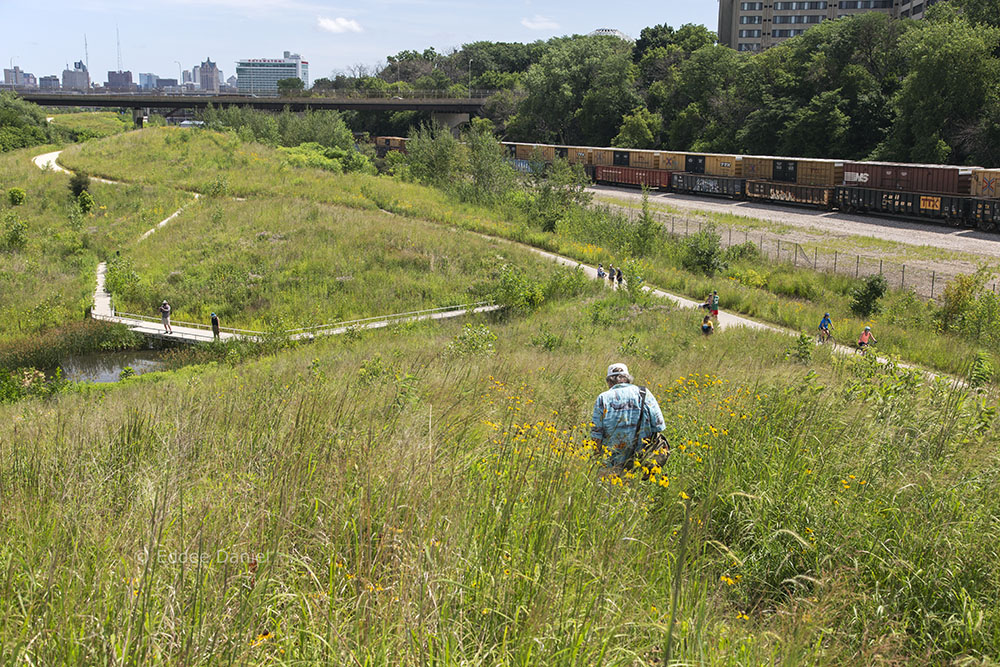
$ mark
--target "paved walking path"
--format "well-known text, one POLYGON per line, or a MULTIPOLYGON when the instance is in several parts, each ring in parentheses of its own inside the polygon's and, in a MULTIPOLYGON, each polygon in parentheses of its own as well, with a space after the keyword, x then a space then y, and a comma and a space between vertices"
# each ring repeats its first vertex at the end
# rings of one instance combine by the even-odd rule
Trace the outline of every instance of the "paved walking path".
MULTIPOLYGON (((132 330, 147 336, 193 343, 212 341, 212 331, 195 327, 172 326, 174 334, 166 335, 158 322, 118 316, 113 311, 110 294, 105 289, 106 262, 97 267, 96 285, 92 315, 96 319, 126 324, 132 330)), ((445 311, 437 310, 387 316, 383 318, 349 323, 332 324, 331 328, 294 334, 290 338, 298 340, 312 339, 318 336, 339 335, 353 329, 379 329, 401 322, 450 319, 468 314, 495 311, 501 307, 474 304, 472 308, 468 306, 445 311)), ((487 239, 518 245, 549 260, 568 267, 581 269, 591 279, 598 280, 596 268, 566 257, 507 239, 476 233, 487 239)), ((735 327, 743 327, 795 336, 800 333, 743 317, 720 311, 717 330, 735 327)), ((702 303, 652 287, 643 287, 655 297, 669 301, 683 308, 698 308, 702 303)), ((36 156, 33 160, 41 169, 50 168, 58 172, 71 173, 56 163, 62 150, 36 156)), ((176 218, 185 209, 182 208, 139 237, 141 241, 176 218)), ((226 340, 238 337, 257 338, 260 332, 231 333, 222 331, 220 338, 226 340)), ((851 346, 833 343, 834 351, 843 354, 856 354, 856 349, 851 346)), ((899 363, 900 367, 921 371, 932 377, 939 377, 935 373, 911 364, 899 363)), ((113 181, 94 179, 104 183, 117 184, 113 181)), ((888 359, 879 356, 879 362, 887 363, 888 359)), ((388 211, 382 211, 389 215, 395 215, 388 211)))
MULTIPOLYGON (((112 304, 112 297, 106 288, 107 262, 100 262, 96 270, 95 288, 91 317, 98 320, 125 325, 131 330, 147 337, 193 344, 213 341, 214 337, 210 327, 183 323, 171 326, 172 333, 168 334, 160 321, 155 318, 147 318, 116 313, 112 304)), ((369 330, 383 328, 399 323, 443 320, 465 316, 469 314, 499 311, 500 306, 477 303, 448 309, 434 309, 333 324, 328 327, 293 333, 288 337, 292 340, 311 340, 321 336, 341 335, 352 330, 369 330)), ((68 174, 73 173, 58 164, 60 150, 37 156, 32 161, 40 168, 68 174)), ((225 330, 220 332, 220 340, 247 339, 259 339, 264 336, 264 332, 225 330)), ((188 206, 184 206, 141 235, 137 241, 142 241, 177 218, 188 206)), ((119 182, 98 178, 91 179, 102 183, 118 185, 119 182)), ((201 196, 197 193, 191 193, 196 200, 201 196)))

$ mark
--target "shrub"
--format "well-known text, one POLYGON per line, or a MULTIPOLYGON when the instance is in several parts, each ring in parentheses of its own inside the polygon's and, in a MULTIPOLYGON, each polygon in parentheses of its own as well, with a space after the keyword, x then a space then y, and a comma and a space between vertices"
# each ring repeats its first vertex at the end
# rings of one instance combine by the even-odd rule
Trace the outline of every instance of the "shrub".
POLYGON ((470 323, 464 326, 462 331, 449 344, 447 349, 451 353, 459 356, 474 355, 487 355, 495 352, 495 344, 499 337, 485 325, 474 325, 470 323))
POLYGON ((711 276, 724 269, 726 265, 721 245, 721 237, 716 231, 714 226, 708 226, 682 240, 683 251, 681 259, 683 267, 689 270, 704 273, 711 276))
POLYGON ((77 201, 80 211, 85 214, 89 213, 96 207, 95 201, 88 191, 85 190, 78 195, 77 201))
POLYGON ((490 295, 495 303, 513 311, 522 313, 531 312, 538 309, 544 300, 545 296, 541 283, 528 277, 524 271, 513 265, 505 264, 500 267, 498 277, 490 295))
POLYGON ((884 295, 888 287, 886 279, 880 275, 873 275, 866 278, 864 282, 852 291, 851 298, 851 311, 860 318, 866 318, 881 311, 881 305, 879 301, 884 295))
POLYGON ((5 249, 16 251, 22 250, 26 247, 28 239, 27 230, 27 225, 11 211, 5 217, 3 244, 5 249))
POLYGON ((12 206, 18 206, 24 203, 26 196, 26 192, 21 188, 13 187, 8 190, 8 198, 12 206))
POLYGON ((89 191, 90 183, 90 177, 86 172, 78 171, 70 178, 68 186, 74 199, 78 199, 82 192, 89 191))
POLYGON ((741 244, 731 246, 724 252, 724 260, 727 262, 760 262, 763 258, 759 249, 753 242, 748 241, 741 244))
POLYGON ((801 332, 795 344, 795 345, 786 352, 786 358, 793 359, 803 364, 807 364, 811 361, 814 349, 814 342, 811 336, 801 332))
POLYGON ((976 356, 971 365, 968 379, 969 385, 973 388, 981 387, 989 383, 992 379, 995 372, 990 356, 985 351, 979 351, 976 356))
POLYGON ((123 381, 135 376, 136 374, 134 370, 131 366, 125 366, 120 370, 119 377, 119 381, 123 381))

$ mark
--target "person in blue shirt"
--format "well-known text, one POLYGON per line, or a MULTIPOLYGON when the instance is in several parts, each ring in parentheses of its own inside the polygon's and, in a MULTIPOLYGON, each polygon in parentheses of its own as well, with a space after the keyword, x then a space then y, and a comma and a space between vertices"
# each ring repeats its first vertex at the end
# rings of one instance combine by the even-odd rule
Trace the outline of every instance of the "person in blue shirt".
POLYGON ((620 470, 629 462, 666 427, 661 410, 655 397, 645 387, 641 388, 633 384, 633 378, 624 363, 615 363, 608 368, 606 379, 608 390, 599 395, 594 404, 592 422, 591 437, 597 447, 596 452, 607 467, 620 470), (639 426, 640 413, 643 420, 639 426), (640 429, 637 435, 636 428, 638 424, 640 429))
POLYGON ((822 343, 829 341, 832 337, 830 330, 832 323, 829 313, 826 312, 819 325, 819 341, 822 343))

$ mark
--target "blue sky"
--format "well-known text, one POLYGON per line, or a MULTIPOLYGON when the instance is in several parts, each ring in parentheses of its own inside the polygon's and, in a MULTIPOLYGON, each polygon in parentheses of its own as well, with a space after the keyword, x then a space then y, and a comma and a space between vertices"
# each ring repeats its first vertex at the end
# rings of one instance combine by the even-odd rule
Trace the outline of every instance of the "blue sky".
POLYGON ((370 66, 403 49, 422 50, 431 45, 441 52, 471 41, 528 41, 590 31, 599 27, 616 28, 636 37, 643 27, 658 24, 702 23, 715 30, 719 3, 713 0, 662 0, 655 2, 592 0, 514 0, 510 2, 477 2, 466 0, 367 0, 353 3, 307 0, 57 0, 28 3, 23 0, 0 0, 0 57, 5 68, 12 62, 37 76, 60 73, 67 62, 83 58, 86 33, 92 79, 104 82, 108 70, 117 69, 115 26, 119 26, 124 67, 134 73, 151 72, 166 78, 177 77, 177 60, 186 70, 211 56, 227 77, 235 73, 235 60, 248 57, 280 57, 285 50, 299 52, 310 64, 311 80, 362 63, 370 66))

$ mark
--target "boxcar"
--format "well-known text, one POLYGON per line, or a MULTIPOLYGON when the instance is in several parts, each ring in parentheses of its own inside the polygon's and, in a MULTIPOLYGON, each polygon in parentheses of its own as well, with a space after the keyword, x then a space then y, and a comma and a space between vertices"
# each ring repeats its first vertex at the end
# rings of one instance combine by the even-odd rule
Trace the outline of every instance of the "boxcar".
POLYGON ((985 199, 1000 199, 1000 169, 983 169, 973 171, 972 195, 985 199))
POLYGON ((669 189, 671 172, 661 170, 630 167, 622 167, 599 165, 594 165, 594 177, 595 182, 640 186, 644 186, 656 189, 669 189))
POLYGON ((772 180, 774 158, 770 157, 754 156, 743 156, 742 176, 748 179, 753 180, 769 181, 772 180))
POLYGON ((842 185, 844 181, 844 172, 845 166, 843 161, 822 159, 797 159, 796 183, 800 185, 819 186, 829 187, 842 185))
POLYGON ((844 173, 844 185, 861 187, 876 190, 886 190, 916 193, 950 194, 971 195, 974 168, 943 165, 917 165, 882 162, 846 162, 844 173))
POLYGON ((714 195, 735 198, 743 198, 745 191, 745 179, 739 178, 675 172, 671 178, 672 188, 675 192, 714 195))
POLYGON ((687 154, 680 152, 660 152, 658 168, 670 171, 686 171, 686 160, 687 154))
POLYGON ((831 208, 834 204, 834 188, 786 183, 778 183, 763 181, 746 181, 746 194, 748 198, 809 205, 831 208))
POLYGON ((970 219, 972 199, 968 197, 953 195, 916 193, 843 186, 836 189, 837 206, 842 210, 851 211, 884 213, 931 218, 950 221, 956 223, 970 219))
POLYGON ((742 170, 742 156, 738 155, 709 154, 705 156, 705 168, 704 173, 708 175, 730 177, 740 177, 743 175, 742 170))
POLYGON ((629 150, 629 166, 642 168, 653 169, 659 168, 659 152, 650 150, 629 150))

